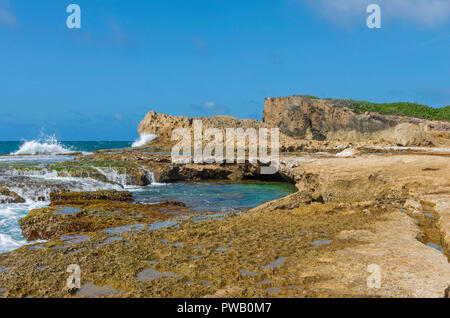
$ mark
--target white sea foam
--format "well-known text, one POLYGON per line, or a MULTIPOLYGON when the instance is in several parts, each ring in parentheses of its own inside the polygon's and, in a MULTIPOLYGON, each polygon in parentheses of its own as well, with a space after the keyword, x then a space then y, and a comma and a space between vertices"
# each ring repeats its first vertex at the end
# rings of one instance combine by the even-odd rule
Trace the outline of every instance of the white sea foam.
POLYGON ((0 252, 5 252, 13 250, 27 243, 25 239, 21 240, 15 239, 11 237, 13 236, 6 234, 1 234, 0 232, 0 252))
POLYGON ((63 147, 54 136, 49 136, 44 139, 40 139, 28 141, 24 141, 20 148, 15 152, 11 155, 22 155, 26 154, 30 155, 39 154, 60 154, 73 152, 71 150, 63 147))
MULTIPOLYGON (((120 190, 127 189, 134 192, 146 188, 132 185, 127 185, 128 181, 128 176, 111 167, 94 168, 105 176, 109 182, 103 182, 88 176, 83 178, 79 177, 71 177, 55 170, 43 167, 42 169, 30 170, 9 168, 11 169, 0 170, 0 180, 7 183, 9 189, 25 199, 25 203, 17 204, 13 203, 9 204, 0 204, 0 253, 10 251, 33 242, 27 242, 22 235, 18 220, 27 215, 30 210, 43 207, 49 205, 50 193, 55 186, 59 186, 68 187, 72 191, 120 190)), ((152 184, 158 186, 163 184, 156 183, 153 173, 149 170, 143 169, 152 184)), ((33 156, 40 160, 39 156, 33 156)))
POLYGON ((23 217, 27 214, 29 210, 46 206, 43 202, 38 203, 34 202, 30 204, 26 203, 22 204, 0 204, 0 253, 10 251, 20 247, 26 244, 30 244, 34 242, 27 242, 25 238, 21 234, 21 230, 18 224, 18 220, 23 217))
POLYGON ((92 167, 94 168, 98 171, 105 176, 108 181, 113 182, 119 184, 124 188, 128 186, 128 176, 125 174, 121 174, 117 172, 118 171, 113 168, 108 168, 92 167))
POLYGON ((156 179, 153 172, 149 170, 144 168, 144 170, 148 179, 151 181, 151 186, 163 186, 167 184, 163 183, 156 182, 156 179))
POLYGON ((158 135, 145 133, 141 133, 139 139, 133 142, 132 147, 140 147, 145 145, 153 140, 158 137, 158 135))

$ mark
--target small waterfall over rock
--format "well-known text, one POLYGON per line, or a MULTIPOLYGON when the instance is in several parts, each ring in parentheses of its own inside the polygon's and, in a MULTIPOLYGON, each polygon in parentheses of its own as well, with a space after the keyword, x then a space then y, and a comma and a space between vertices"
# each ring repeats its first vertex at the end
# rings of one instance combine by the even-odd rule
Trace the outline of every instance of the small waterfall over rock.
POLYGON ((130 185, 130 179, 128 175, 119 173, 116 169, 112 168, 108 168, 92 167, 95 169, 103 175, 105 176, 108 181, 119 184, 123 187, 130 185))

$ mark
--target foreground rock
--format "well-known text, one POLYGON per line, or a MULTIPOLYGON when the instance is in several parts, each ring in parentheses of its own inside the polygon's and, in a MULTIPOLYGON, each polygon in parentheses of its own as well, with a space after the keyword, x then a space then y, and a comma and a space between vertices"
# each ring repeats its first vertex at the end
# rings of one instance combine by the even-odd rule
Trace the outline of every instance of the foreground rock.
POLYGON ((107 191, 81 192, 55 193, 53 191, 50 195, 51 204, 53 206, 66 204, 67 205, 77 205, 92 204, 92 201, 126 202, 133 202, 133 196, 131 192, 125 191, 118 191, 111 190, 107 191))
POLYGON ((82 233, 93 232, 115 227, 126 226, 130 226, 142 223, 150 223, 165 220, 173 217, 173 213, 187 212, 186 206, 182 202, 164 201, 159 204, 137 204, 133 203, 132 193, 125 191, 98 191, 96 192, 89 192, 57 194, 53 193, 49 196, 53 199, 49 207, 33 210, 25 217, 19 221, 22 231, 23 236, 31 241, 41 239, 41 240, 54 238, 63 235, 67 235, 73 233, 82 233))
MULTIPOLYGON (((84 234, 55 237, 48 242, 23 247, 11 253, 0 255, 0 289, 4 290, 4 297, 298 297, 443 297, 450 282, 449 250, 446 244, 449 221, 448 216, 450 167, 448 156, 405 155, 391 156, 355 156, 348 158, 327 157, 321 158, 284 157, 280 173, 293 180, 300 191, 285 198, 267 203, 246 213, 231 212, 202 215, 190 215, 163 221, 153 221, 149 219, 124 226, 116 226, 84 234), (79 264, 82 272, 82 288, 74 295, 66 287, 67 274, 66 269, 69 264, 79 264), (380 270, 381 280, 376 287, 367 283, 374 270, 380 270)), ((103 213, 104 207, 100 207, 96 212, 103 213)))

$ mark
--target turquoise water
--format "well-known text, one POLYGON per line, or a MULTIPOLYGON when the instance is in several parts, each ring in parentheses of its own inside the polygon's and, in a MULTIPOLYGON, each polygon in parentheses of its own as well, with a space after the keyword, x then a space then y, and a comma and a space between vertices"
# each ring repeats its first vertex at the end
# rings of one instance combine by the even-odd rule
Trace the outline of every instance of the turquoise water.
POLYGON ((290 184, 278 182, 251 182, 238 184, 224 183, 187 183, 156 185, 142 188, 134 192, 134 196, 137 201, 147 203, 156 203, 165 200, 173 200, 182 201, 191 209, 202 211, 220 211, 245 209, 255 207, 267 202, 286 196, 296 191, 296 188, 290 184))
POLYGON ((48 140, 38 141, 0 141, 0 155, 6 155, 11 154, 28 145, 28 149, 39 150, 40 153, 48 153, 51 151, 45 151, 52 146, 60 146, 61 150, 65 150, 71 152, 92 152, 97 150, 106 149, 110 149, 130 147, 133 143, 130 141, 57 141, 53 139, 48 140))
MULTIPOLYGON (((0 182, 26 199, 26 203, 19 204, 9 203, 0 204, 0 253, 13 250, 28 243, 22 235, 18 221, 28 214, 30 210, 45 206, 48 202, 36 201, 39 196, 48 198, 49 186, 56 183, 68 187, 74 191, 89 191, 115 189, 120 191, 124 185, 105 183, 89 179, 69 178, 59 177, 57 173, 47 172, 43 175, 35 174, 15 176, 8 173, 11 167, 32 162, 43 163, 58 161, 74 160, 69 156, 54 155, 63 153, 78 152, 89 153, 97 150, 123 148, 132 146, 132 142, 122 141, 78 141, 60 142, 51 136, 35 140, 0 142, 0 155, 18 154, 27 156, 0 156, 0 182), (19 188, 18 183, 22 184, 19 188)), ((274 183, 253 181, 239 184, 225 183, 197 183, 155 184, 144 187, 125 187, 133 193, 136 201, 144 203, 156 203, 166 200, 182 201, 193 211, 223 211, 248 209, 288 195, 296 191, 294 186, 284 183, 274 183)), ((76 213, 71 209, 61 210, 61 214, 76 213)))
MULTIPOLYGON (((198 211, 221 211, 240 210, 255 207, 269 201, 277 199, 288 195, 296 191, 295 187, 289 184, 283 183, 255 182, 257 183, 230 184, 232 183, 187 183, 150 185, 146 187, 136 187, 128 190, 132 191, 137 202, 148 203, 157 203, 163 200, 172 200, 183 201, 190 209, 198 211)), ((46 203, 38 202, 28 202, 23 204, 0 204, 0 253, 13 250, 27 243, 21 232, 18 222, 21 218, 25 217, 31 209, 44 207, 46 203)), ((75 212, 72 210, 64 210, 59 213, 70 213, 75 212)))

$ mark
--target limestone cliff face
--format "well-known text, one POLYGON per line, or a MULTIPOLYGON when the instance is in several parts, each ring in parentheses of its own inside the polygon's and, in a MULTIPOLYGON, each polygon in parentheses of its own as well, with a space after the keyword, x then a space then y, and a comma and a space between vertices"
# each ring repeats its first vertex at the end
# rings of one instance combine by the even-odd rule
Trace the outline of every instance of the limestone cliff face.
POLYGON ((150 111, 139 125, 138 130, 139 134, 146 133, 154 134, 158 135, 162 138, 171 138, 172 131, 177 128, 192 128, 194 120, 201 120, 202 122, 203 129, 212 128, 224 129, 227 128, 241 128, 245 129, 250 128, 257 128, 266 127, 266 125, 260 121, 248 119, 240 119, 230 116, 199 117, 197 118, 181 116, 173 116, 165 114, 159 114, 154 111, 150 111))
POLYGON ((405 146, 423 146, 436 144, 429 132, 450 132, 450 123, 407 117, 380 114, 372 112, 367 112, 363 114, 358 114, 348 107, 344 101, 317 99, 304 96, 292 96, 276 98, 266 98, 263 117, 264 124, 279 127, 282 133, 297 138, 319 140, 336 140, 349 141, 378 140, 405 146))
POLYGON ((280 128, 280 151, 329 151, 328 148, 335 149, 333 143, 368 143, 407 146, 429 146, 441 144, 450 145, 450 122, 437 121, 408 117, 389 115, 383 115, 375 112, 357 113, 347 106, 345 101, 317 99, 303 96, 292 96, 277 98, 266 98, 263 117, 263 122, 249 119, 239 119, 229 116, 200 117, 196 118, 163 114, 159 114, 154 111, 150 111, 141 122, 138 129, 139 134, 145 133, 154 134, 160 136, 150 143, 156 150, 169 151, 176 142, 171 140, 172 131, 177 128, 193 128, 194 120, 202 120, 203 130, 210 128, 220 128, 224 134, 224 128, 272 128, 276 127, 280 128), (324 150, 322 146, 326 146, 324 150))

